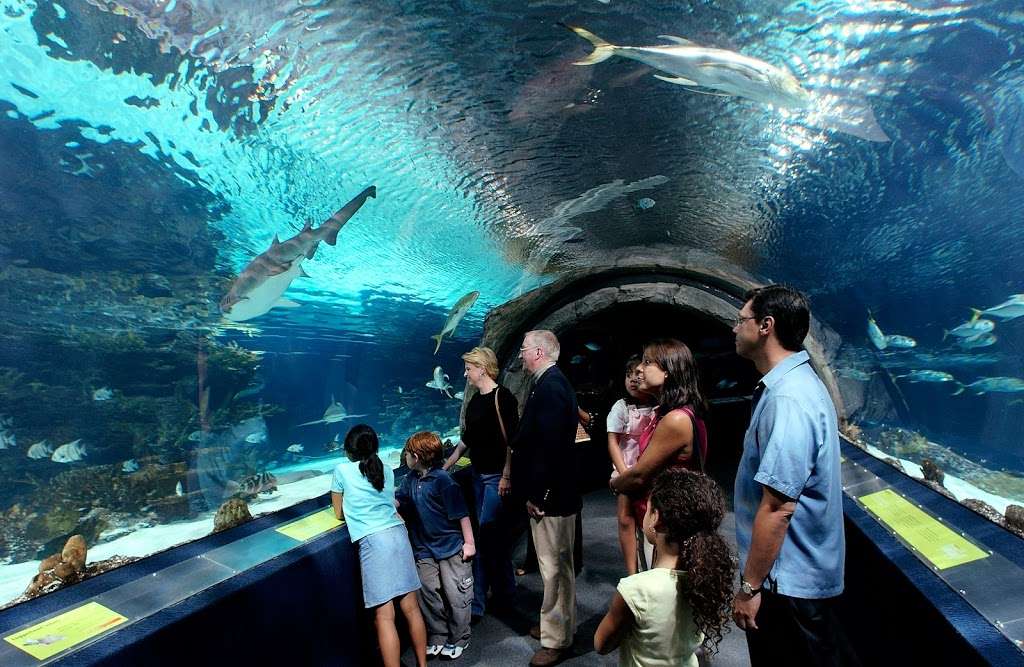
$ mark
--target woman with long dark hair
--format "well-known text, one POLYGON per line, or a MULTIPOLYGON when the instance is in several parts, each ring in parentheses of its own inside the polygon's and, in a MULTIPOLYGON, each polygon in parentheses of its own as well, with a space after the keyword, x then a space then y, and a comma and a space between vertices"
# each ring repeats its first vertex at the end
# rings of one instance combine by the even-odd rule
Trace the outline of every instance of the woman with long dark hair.
POLYGON ((657 556, 652 569, 620 580, 608 611, 594 636, 595 650, 603 654, 620 647, 619 666, 634 667, 656 664, 697 666, 697 650, 709 656, 716 652, 730 615, 735 571, 732 556, 725 541, 717 532, 725 513, 724 498, 716 483, 705 475, 682 469, 664 471, 656 478, 642 525, 645 538, 656 545, 657 556))
MULTIPOLYGON (((707 436, 703 418, 706 413, 706 402, 700 387, 698 367, 691 351, 684 343, 675 339, 659 339, 645 346, 641 367, 640 390, 653 396, 656 404, 655 415, 639 439, 639 457, 636 464, 609 482, 613 491, 630 495, 633 499, 633 513, 637 525, 641 524, 646 508, 646 500, 656 475, 669 468, 680 467, 702 472, 707 456, 707 436)), ((640 568, 645 569, 652 556, 648 553, 640 568)))

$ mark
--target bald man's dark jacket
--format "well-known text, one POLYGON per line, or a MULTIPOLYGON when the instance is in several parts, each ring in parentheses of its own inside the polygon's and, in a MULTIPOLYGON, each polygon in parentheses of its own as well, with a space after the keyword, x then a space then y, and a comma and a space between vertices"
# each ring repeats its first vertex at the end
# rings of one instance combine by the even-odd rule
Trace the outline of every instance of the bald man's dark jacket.
POLYGON ((513 493, 524 502, 528 499, 550 516, 568 516, 580 511, 582 503, 578 485, 575 442, 578 420, 577 403, 574 390, 566 377, 557 366, 551 366, 536 381, 525 403, 518 429, 511 442, 513 453, 512 484, 513 493))

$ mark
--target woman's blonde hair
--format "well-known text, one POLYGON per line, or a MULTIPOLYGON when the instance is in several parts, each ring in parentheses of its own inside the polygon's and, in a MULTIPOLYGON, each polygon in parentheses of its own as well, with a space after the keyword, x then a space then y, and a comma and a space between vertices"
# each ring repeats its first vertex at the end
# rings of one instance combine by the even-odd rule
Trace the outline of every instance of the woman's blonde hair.
POLYGON ((473 348, 472 350, 462 355, 462 359, 466 362, 475 365, 484 369, 487 374, 491 379, 497 381, 499 370, 497 358, 495 353, 491 348, 478 346, 473 348))

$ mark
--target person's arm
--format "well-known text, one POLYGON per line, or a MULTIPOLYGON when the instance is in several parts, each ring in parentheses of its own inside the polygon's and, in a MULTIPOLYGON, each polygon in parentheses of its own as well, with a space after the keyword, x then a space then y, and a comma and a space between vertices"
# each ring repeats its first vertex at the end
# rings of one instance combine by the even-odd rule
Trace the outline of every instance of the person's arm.
POLYGON ((608 611, 599 625, 594 637, 594 650, 601 655, 609 653, 619 647, 623 638, 627 632, 635 624, 635 617, 620 593, 615 591, 608 611))
POLYGON ((608 452, 612 463, 615 470, 621 475, 627 470, 620 445, 623 434, 612 432, 607 433, 608 441, 608 452))
POLYGON ((505 461, 502 472, 502 476, 499 482, 499 495, 504 497, 511 492, 511 472, 512 450, 510 445, 512 437, 518 427, 518 403, 514 395, 507 390, 499 394, 499 409, 506 431, 505 461))
POLYGON ((474 536, 472 530, 470 517, 466 516, 460 519, 460 525, 464 542, 462 552, 462 558, 463 562, 472 560, 476 553, 474 536))
POLYGON ((452 453, 444 463, 442 467, 446 471, 456 464, 459 459, 463 456, 468 447, 461 439, 456 446, 452 453))
POLYGON ((619 493, 635 494, 643 492, 649 489, 655 477, 680 455, 687 456, 692 452, 693 440, 693 423, 684 411, 673 411, 664 416, 658 423, 650 443, 635 465, 623 472, 610 483, 613 490, 619 493))
POLYGON ((340 521, 345 521, 345 518, 343 508, 343 494, 332 490, 331 497, 332 505, 336 519, 340 521))
MULTIPOLYGON (((769 574, 785 539, 790 521, 796 507, 796 501, 783 495, 769 486, 763 486, 762 499, 754 518, 749 554, 743 572, 743 580, 758 588, 769 574)), ((757 629, 755 618, 760 605, 761 594, 750 596, 739 590, 734 601, 734 620, 741 629, 757 629)))

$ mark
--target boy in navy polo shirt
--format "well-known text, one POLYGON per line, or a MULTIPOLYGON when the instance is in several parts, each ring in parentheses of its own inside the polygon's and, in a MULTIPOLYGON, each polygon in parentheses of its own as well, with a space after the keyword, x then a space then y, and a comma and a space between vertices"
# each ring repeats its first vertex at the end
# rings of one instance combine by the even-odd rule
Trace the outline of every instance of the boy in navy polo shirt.
POLYGON ((435 433, 419 431, 407 440, 404 451, 405 461, 410 470, 396 494, 400 512, 407 523, 419 577, 422 585, 420 601, 428 633, 427 656, 460 657, 469 643, 473 592, 472 559, 475 554, 475 543, 467 508, 460 488, 448 472, 441 469, 443 454, 441 441, 435 433))

